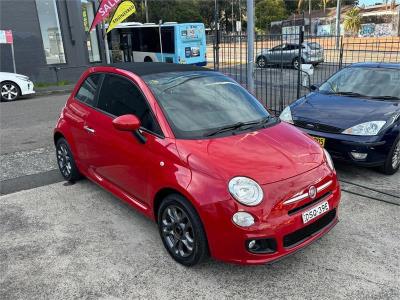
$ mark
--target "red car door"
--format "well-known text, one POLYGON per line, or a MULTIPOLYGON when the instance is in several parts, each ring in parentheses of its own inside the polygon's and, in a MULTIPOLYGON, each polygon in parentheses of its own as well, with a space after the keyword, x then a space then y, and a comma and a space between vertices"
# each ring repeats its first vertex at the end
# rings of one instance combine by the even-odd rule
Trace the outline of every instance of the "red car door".
POLYGON ((65 119, 68 121, 70 130, 75 148, 76 160, 83 169, 87 169, 89 160, 93 158, 93 151, 91 142, 91 137, 93 134, 92 129, 87 125, 87 120, 93 118, 96 113, 94 107, 96 103, 97 89, 100 83, 102 76, 101 74, 92 74, 84 80, 78 91, 68 103, 64 112, 65 119))
POLYGON ((126 193, 140 201, 144 202, 147 197, 149 170, 154 169, 154 166, 160 162, 160 155, 156 150, 160 139, 157 135, 161 133, 158 125, 154 118, 152 113, 146 100, 138 88, 131 82, 127 79, 120 76, 107 74, 104 78, 98 99, 97 110, 95 113, 89 115, 87 119, 87 125, 94 131, 90 139, 91 146, 96 153, 90 161, 89 168, 90 172, 100 180, 106 180, 126 193), (133 132, 121 131, 116 130, 112 124, 113 118, 126 114, 134 114, 140 119, 146 138, 146 142, 142 143, 134 136, 133 132))

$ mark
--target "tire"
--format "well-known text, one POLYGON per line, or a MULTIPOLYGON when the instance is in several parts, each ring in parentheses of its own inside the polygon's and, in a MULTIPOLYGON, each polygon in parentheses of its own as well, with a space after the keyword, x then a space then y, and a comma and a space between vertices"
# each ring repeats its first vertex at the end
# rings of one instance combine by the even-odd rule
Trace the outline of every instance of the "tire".
POLYGON ((148 56, 147 55, 144 59, 144 62, 153 62, 152 58, 148 56))
POLYGON ((160 236, 166 249, 173 259, 184 266, 193 266, 203 261, 208 255, 208 244, 205 232, 201 221, 194 207, 182 196, 178 194, 171 194, 164 198, 158 210, 158 224, 160 236))
POLYGON ((297 57, 295 57, 292 62, 292 65, 294 69, 298 69, 300 65, 300 61, 301 63, 302 65, 304 62, 304 60, 303 59, 299 60, 299 58, 297 57))
POLYGON ((0 90, 1 92, 1 101, 6 101, 8 102, 17 100, 20 96, 21 95, 21 91, 19 87, 16 83, 9 81, 5 81, 7 82, 3 82, 2 81, 0 90))
POLYGON ((399 135, 393 144, 386 159, 385 163, 381 168, 381 170, 384 174, 391 175, 395 174, 399 169, 400 165, 400 135, 399 135))
POLYGON ((69 146, 67 142, 64 138, 59 138, 56 143, 56 153, 57 163, 62 176, 66 180, 70 182, 74 182, 82 178, 80 173, 76 166, 76 164, 69 146))
POLYGON ((257 59, 256 63, 259 68, 266 68, 267 66, 267 60, 265 56, 259 56, 257 59))

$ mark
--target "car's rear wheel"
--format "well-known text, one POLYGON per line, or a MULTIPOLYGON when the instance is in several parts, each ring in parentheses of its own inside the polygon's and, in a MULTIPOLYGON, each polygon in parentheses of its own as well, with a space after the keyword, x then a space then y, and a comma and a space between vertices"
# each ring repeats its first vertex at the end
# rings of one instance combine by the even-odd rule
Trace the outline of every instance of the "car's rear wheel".
POLYGON ((395 173, 399 170, 400 164, 400 135, 395 141, 386 159, 385 164, 381 167, 382 172, 386 174, 391 175, 395 173))
POLYGON ((300 68, 301 64, 305 63, 304 62, 304 60, 302 59, 300 59, 297 57, 293 59, 292 64, 293 68, 297 69, 300 68))
POLYGON ((265 56, 260 56, 257 58, 257 62, 256 62, 258 67, 261 68, 265 68, 267 65, 267 60, 265 56))
POLYGON ((198 264, 206 258, 208 253, 208 245, 204 229, 201 221, 196 211, 190 203, 182 196, 178 194, 169 194, 162 202, 158 211, 158 223, 160 235, 165 247, 174 260, 183 265, 188 266, 192 266, 198 264))
POLYGON ((19 87, 16 83, 12 82, 5 82, 1 83, 1 100, 4 101, 13 101, 17 99, 18 99, 21 94, 20 88, 19 87))
POLYGON ((81 175, 78 170, 75 163, 72 153, 69 146, 67 142, 64 138, 59 138, 56 143, 56 153, 58 166, 61 173, 65 180, 72 182, 74 182, 80 179, 81 175))

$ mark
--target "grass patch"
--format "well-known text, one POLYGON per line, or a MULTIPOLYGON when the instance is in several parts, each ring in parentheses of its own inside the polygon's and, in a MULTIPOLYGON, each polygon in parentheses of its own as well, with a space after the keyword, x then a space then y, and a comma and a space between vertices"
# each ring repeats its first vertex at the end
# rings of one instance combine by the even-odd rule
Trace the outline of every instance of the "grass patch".
POLYGON ((66 80, 62 80, 62 81, 50 83, 51 82, 39 82, 35 83, 35 87, 39 87, 39 88, 43 87, 58 86, 64 86, 70 84, 70 82, 66 80))

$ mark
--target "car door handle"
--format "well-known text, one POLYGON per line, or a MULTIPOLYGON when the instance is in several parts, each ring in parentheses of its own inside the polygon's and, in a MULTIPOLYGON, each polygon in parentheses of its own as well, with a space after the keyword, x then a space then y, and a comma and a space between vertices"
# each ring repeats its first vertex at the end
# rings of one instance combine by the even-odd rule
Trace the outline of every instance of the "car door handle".
POLYGON ((95 130, 87 126, 84 126, 84 128, 87 132, 91 133, 95 133, 95 130))

